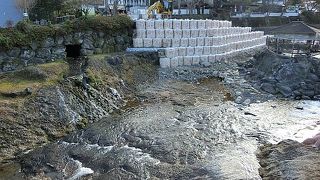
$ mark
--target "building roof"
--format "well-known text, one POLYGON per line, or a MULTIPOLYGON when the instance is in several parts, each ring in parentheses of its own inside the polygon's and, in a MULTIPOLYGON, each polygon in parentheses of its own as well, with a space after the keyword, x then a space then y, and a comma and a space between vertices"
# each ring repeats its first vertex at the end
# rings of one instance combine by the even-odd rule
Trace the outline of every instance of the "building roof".
POLYGON ((318 36, 320 33, 320 29, 315 28, 308 25, 301 21, 293 21, 293 22, 280 26, 270 30, 269 33, 274 35, 281 34, 299 35, 305 35, 314 36, 318 36))

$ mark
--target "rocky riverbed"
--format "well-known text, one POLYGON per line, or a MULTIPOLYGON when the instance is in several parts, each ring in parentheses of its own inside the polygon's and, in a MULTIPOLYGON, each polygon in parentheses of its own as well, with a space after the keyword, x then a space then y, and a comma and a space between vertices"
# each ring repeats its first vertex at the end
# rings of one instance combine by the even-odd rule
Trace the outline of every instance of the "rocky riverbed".
MULTIPOLYGON (((140 179, 243 179, 280 178, 285 176, 269 176, 274 170, 290 172, 287 168, 279 169, 277 163, 287 159, 280 157, 286 154, 275 155, 267 148, 277 147, 283 144, 259 147, 264 144, 281 142, 286 139, 293 139, 296 144, 288 148, 304 147, 300 142, 319 130, 318 126, 320 107, 320 103, 316 101, 298 101, 280 100, 275 96, 255 88, 254 83, 239 72, 239 64, 245 63, 250 59, 242 57, 234 61, 226 61, 217 63, 211 67, 178 68, 173 70, 165 69, 154 69, 155 74, 151 75, 143 81, 135 82, 137 86, 129 99, 125 99, 124 91, 115 87, 113 92, 119 92, 119 102, 124 101, 126 105, 121 110, 104 117, 100 118, 83 129, 70 134, 59 140, 21 156, 17 159, 18 164, 14 164, 3 170, 6 177, 20 179, 26 178, 33 179, 140 179), (260 153, 257 160, 256 151, 260 153)), ((121 58, 116 56, 101 59, 109 66, 122 71, 127 63, 121 58)), ((317 159, 306 158, 306 161, 294 163, 291 167, 296 167, 317 159)), ((128 83, 140 78, 134 78, 129 81, 124 80, 124 86, 129 88, 128 83)), ((310 177, 306 172, 306 176, 289 176, 300 178, 315 177, 313 173, 310 177)), ((314 150, 305 150, 304 152, 318 153, 314 150)), ((314 166, 305 166, 311 171, 314 166)), ((142 77, 142 74, 135 74, 142 77)))

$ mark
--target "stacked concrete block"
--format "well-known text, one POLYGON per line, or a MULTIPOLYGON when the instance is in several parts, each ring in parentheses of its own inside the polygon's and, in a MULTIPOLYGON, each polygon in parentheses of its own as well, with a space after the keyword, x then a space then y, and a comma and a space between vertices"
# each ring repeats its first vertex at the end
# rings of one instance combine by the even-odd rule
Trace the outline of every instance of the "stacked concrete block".
POLYGON ((180 41, 180 43, 181 47, 185 47, 189 46, 189 39, 187 38, 182 38, 180 41))
POLYGON ((155 36, 156 33, 156 30, 154 29, 147 29, 146 32, 146 37, 149 38, 156 38, 156 34, 155 36))
POLYGON ((195 47, 194 51, 194 55, 200 56, 203 55, 203 46, 198 46, 196 47, 195 47))
POLYGON ((142 29, 137 29, 137 38, 145 38, 146 36, 146 30, 142 29))
POLYGON ((208 62, 210 63, 214 63, 216 59, 216 55, 209 55, 208 58, 208 62))
POLYGON ((188 66, 192 65, 192 56, 184 56, 183 62, 184 60, 184 66, 188 66))
POLYGON ((146 29, 146 25, 145 20, 141 19, 139 20, 137 20, 136 23, 136 28, 139 29, 145 30, 146 29))
POLYGON ((172 47, 180 47, 180 39, 178 38, 173 38, 172 41, 172 47))
POLYGON ((191 30, 189 29, 183 29, 182 32, 182 37, 185 38, 190 38, 191 36, 191 30))
POLYGON ((162 20, 155 20, 155 29, 158 30, 164 29, 164 21, 162 20))
POLYGON ((177 58, 178 62, 178 66, 183 66, 184 65, 184 61, 183 56, 178 56, 177 58))
POLYGON ((185 20, 181 22, 181 29, 190 29, 190 20, 185 20))
POLYGON ((190 38, 189 41, 189 46, 194 47, 198 46, 197 45, 197 38, 190 38))
POLYGON ((206 21, 204 20, 198 20, 197 23, 197 28, 200 29, 205 29, 206 27, 206 21))
POLYGON ((165 19, 163 25, 165 30, 166 29, 173 29, 173 21, 170 19, 165 19))
POLYGON ((178 56, 186 56, 187 54, 187 48, 185 47, 179 47, 178 50, 178 56))
POLYGON ((189 56, 193 56, 195 51, 194 47, 187 47, 186 50, 186 55, 189 56))
POLYGON ((199 30, 197 29, 192 29, 191 31, 190 29, 190 34, 191 38, 195 38, 199 37, 199 30))
POLYGON ((171 66, 171 59, 169 58, 162 58, 158 59, 160 60, 160 67, 165 68, 170 68, 171 66))
POLYGON ((257 48, 265 47, 266 39, 263 32, 257 31, 252 33, 250 27, 232 27, 231 22, 214 20, 189 20, 168 19, 164 20, 137 20, 136 23, 137 29, 136 36, 133 40, 134 47, 144 48, 164 48, 164 57, 161 57, 160 62, 161 67, 175 67, 185 65, 196 65, 204 63, 214 63, 225 59, 229 59, 242 53, 243 52, 252 54, 257 48))
POLYGON ((206 30, 207 29, 200 29, 199 32, 199 37, 207 37, 206 30))
POLYGON ((145 47, 143 45, 143 39, 139 38, 135 38, 134 40, 133 38, 133 46, 139 48, 145 47))
POLYGON ((208 57, 209 59, 209 56, 207 55, 203 55, 201 56, 200 57, 200 64, 208 63, 209 61, 208 57))
POLYGON ((173 29, 177 30, 175 29, 181 29, 181 20, 173 20, 173 29))
POLYGON ((174 30, 174 38, 182 38, 182 30, 178 29, 174 30))
POLYGON ((152 42, 152 47, 162 47, 162 38, 154 38, 152 42))
POLYGON ((166 38, 162 40, 162 47, 166 48, 171 47, 172 47, 172 39, 166 38))
POLYGON ((198 29, 197 25, 197 21, 195 20, 193 20, 189 22, 189 25, 190 29, 198 29))
POLYGON ((205 44, 205 38, 197 38, 197 46, 204 46, 205 44))
POLYGON ((199 65, 200 63, 200 56, 192 56, 192 65, 199 65))
POLYGON ((155 31, 156 35, 156 38, 165 38, 165 31, 162 29, 156 29, 156 33, 155 31))
MULTIPOLYGON (((203 55, 210 55, 211 53, 211 48, 213 47, 209 46, 204 46, 203 49, 203 55)), ((216 53, 216 52, 215 51, 215 53, 216 53)))
POLYGON ((171 68, 178 67, 179 66, 179 62, 177 57, 173 57, 175 58, 171 58, 170 64, 171 68))
POLYGON ((153 20, 147 20, 145 23, 146 29, 148 30, 149 29, 153 29, 154 31, 155 27, 155 21, 153 20))
POLYGON ((173 30, 171 29, 165 29, 164 33, 165 31, 165 38, 173 38, 174 37, 173 30))

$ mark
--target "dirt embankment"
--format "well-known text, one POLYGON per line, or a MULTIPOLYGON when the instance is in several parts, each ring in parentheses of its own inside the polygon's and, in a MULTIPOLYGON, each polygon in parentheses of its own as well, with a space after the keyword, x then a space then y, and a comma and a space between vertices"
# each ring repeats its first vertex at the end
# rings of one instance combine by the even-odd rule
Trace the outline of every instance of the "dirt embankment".
POLYGON ((133 99, 136 87, 135 85, 154 80, 157 56, 149 53, 140 55, 128 54, 121 54, 105 56, 93 56, 85 60, 69 63, 61 61, 27 68, 17 72, 2 74, 0 76, 0 163, 5 164, 21 154, 61 137, 77 129, 84 127, 87 123, 98 120, 116 111, 120 111, 120 107, 124 106, 128 100, 133 99))

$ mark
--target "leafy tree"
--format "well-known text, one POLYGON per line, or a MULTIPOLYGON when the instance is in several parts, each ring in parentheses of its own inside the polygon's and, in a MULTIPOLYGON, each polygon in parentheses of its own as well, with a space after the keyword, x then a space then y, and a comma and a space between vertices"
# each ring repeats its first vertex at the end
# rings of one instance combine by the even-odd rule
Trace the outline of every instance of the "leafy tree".
POLYGON ((38 0, 33 7, 30 12, 30 19, 33 20, 39 20, 43 19, 48 20, 54 20, 55 14, 57 12, 61 11, 63 8, 63 0, 38 0))

